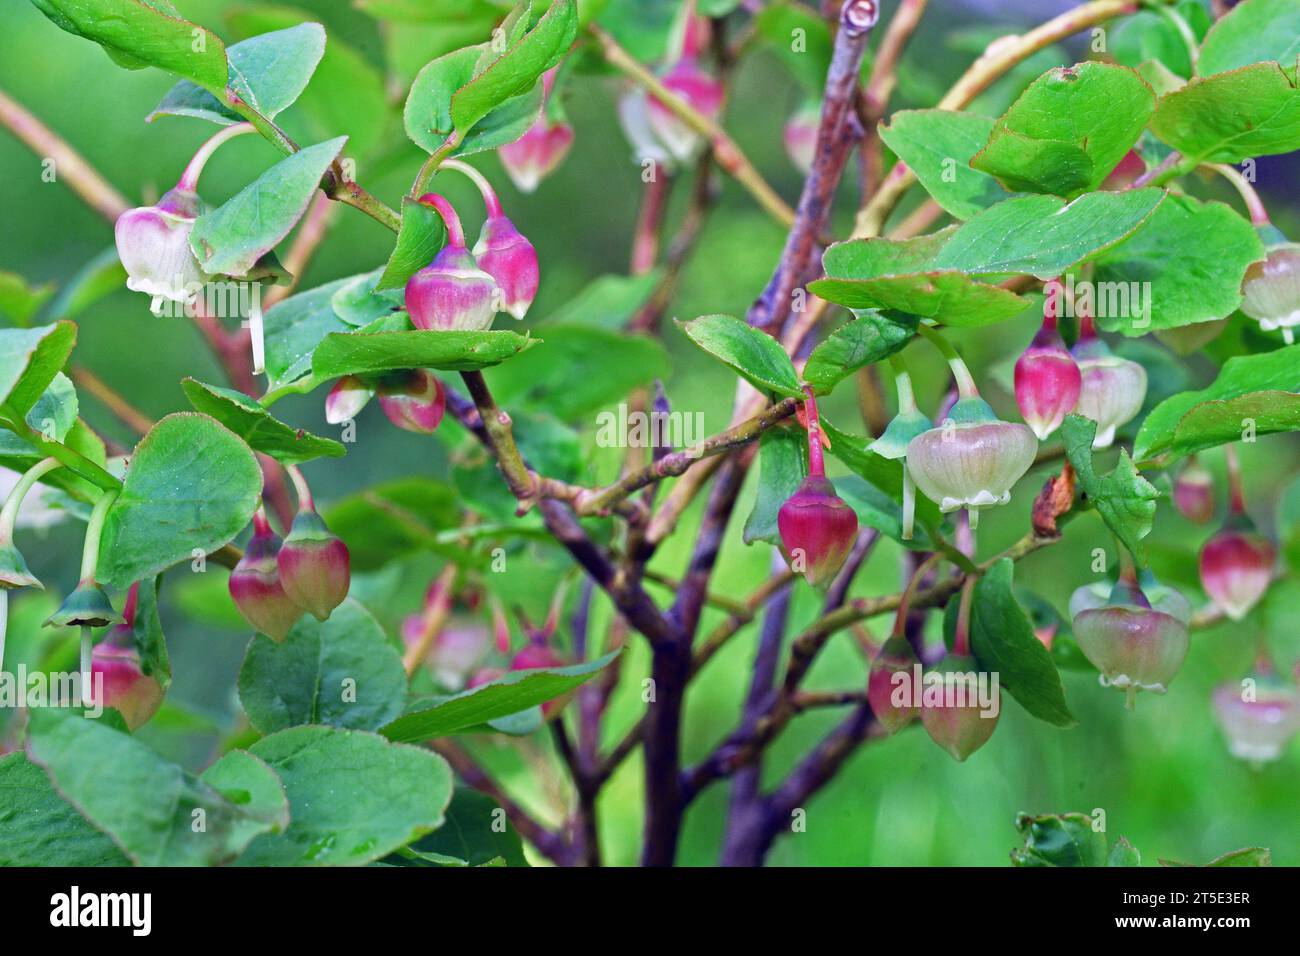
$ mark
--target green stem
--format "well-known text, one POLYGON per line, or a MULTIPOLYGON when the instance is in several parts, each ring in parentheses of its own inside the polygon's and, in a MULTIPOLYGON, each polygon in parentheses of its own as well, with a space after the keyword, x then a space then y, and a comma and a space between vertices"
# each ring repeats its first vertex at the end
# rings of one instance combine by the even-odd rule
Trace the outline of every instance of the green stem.
POLYGON ((0 589, 0 673, 3 673, 4 657, 8 619, 8 589, 0 589))
POLYGON ((905 625, 907 616, 910 611, 921 581, 926 573, 942 559, 942 554, 934 553, 924 560, 915 570, 905 589, 899 599, 892 635, 899 638, 905 634, 905 625))
POLYGON ((104 491, 96 502, 89 519, 83 546, 83 553, 80 577, 82 581, 93 581, 96 574, 103 526, 109 510, 118 497, 118 491, 104 491))
POLYGON ((910 374, 900 354, 891 355, 889 361, 894 374, 899 413, 917 411, 917 406, 910 374))
POLYGON ((27 470, 15 485, 0 509, 0 542, 5 543, 12 541, 16 520, 24 498, 37 481, 46 474, 62 465, 57 459, 50 457, 42 460, 27 470))
POLYGON ((54 457, 76 474, 89 482, 106 491, 119 491, 122 483, 103 468, 69 447, 58 442, 47 440, 44 435, 29 426, 24 418, 7 405, 0 405, 0 424, 12 431, 48 456, 54 457))
POLYGON ((83 706, 92 703, 92 694, 93 690, 92 675, 93 638, 91 627, 82 625, 80 629, 80 671, 82 683, 81 702, 83 706))
POLYGON ((947 361, 952 371, 961 399, 979 398, 978 388, 968 368, 955 349, 942 334, 932 327, 920 324, 917 331, 937 348, 947 361))
POLYGON ((433 152, 422 165, 409 193, 410 198, 416 198, 424 192, 429 182, 454 150, 459 147, 462 135, 458 132, 453 132, 443 145, 433 152))

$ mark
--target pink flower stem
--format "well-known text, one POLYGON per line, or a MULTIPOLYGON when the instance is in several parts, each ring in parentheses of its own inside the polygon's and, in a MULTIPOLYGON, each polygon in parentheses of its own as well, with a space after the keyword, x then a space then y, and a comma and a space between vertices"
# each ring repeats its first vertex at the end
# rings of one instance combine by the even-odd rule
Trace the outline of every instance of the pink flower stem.
POLYGON ((1244 494, 1239 460, 1235 448, 1230 444, 1225 446, 1225 459, 1229 484, 1230 498, 1230 512, 1235 515, 1245 515, 1244 494))
POLYGON ((298 500, 299 511, 315 512, 314 500, 307 482, 298 466, 294 465, 286 465, 285 469, 293 484, 298 500))
POLYGON ((969 638, 970 620, 973 593, 977 578, 971 575, 966 577, 962 587, 954 638, 953 653, 962 656, 970 656, 970 642, 969 638))
POLYGON ((227 141, 243 134, 257 132, 251 123, 238 123, 222 130, 207 140, 194 155, 182 174, 176 188, 191 192, 197 191, 198 180, 207 162, 219 147, 227 141))
POLYGON ((471 165, 459 160, 450 159, 444 161, 439 168, 453 170, 460 173, 470 179, 478 189, 481 195, 489 217, 498 219, 502 214, 502 209, 497 194, 485 176, 471 165))
POLYGON ((806 396, 804 405, 806 418, 809 455, 809 477, 821 478, 825 476, 824 467, 824 456, 821 440, 821 431, 819 415, 813 388, 806 385, 802 388, 806 396))
POLYGON ((432 193, 427 193, 419 197, 418 202, 436 210, 442 218, 446 226, 448 234, 448 245, 460 249, 465 249, 465 236, 461 222, 454 208, 446 198, 438 194, 432 193))

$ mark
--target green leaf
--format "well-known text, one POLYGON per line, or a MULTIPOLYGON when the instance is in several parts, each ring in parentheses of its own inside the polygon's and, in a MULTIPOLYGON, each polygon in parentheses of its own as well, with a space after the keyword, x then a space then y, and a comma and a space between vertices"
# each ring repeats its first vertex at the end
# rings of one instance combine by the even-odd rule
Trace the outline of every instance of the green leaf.
POLYGON ((1180 165, 1188 167, 1203 163, 1225 162, 1236 163, 1251 157, 1285 153, 1300 149, 1300 91, 1276 63, 1260 63, 1192 81, 1183 88, 1161 96, 1150 128, 1159 139, 1185 156, 1180 165))
POLYGON ((940 318, 944 323, 962 327, 972 327, 1001 321, 1024 312, 1030 301, 1008 290, 977 282, 961 272, 936 270, 932 264, 958 227, 951 227, 936 233, 905 240, 871 239, 853 240, 832 245, 822 257, 828 278, 812 282, 808 289, 818 296, 853 309, 882 308, 928 318, 940 318))
POLYGON ((744 526, 743 539, 746 544, 763 541, 776 546, 781 545, 777 519, 780 508, 797 489, 807 473, 807 435, 802 429, 785 426, 778 426, 764 432, 760 438, 759 451, 758 487, 753 507, 744 526))
POLYGON ((402 288, 414 273, 430 264, 435 255, 441 250, 446 240, 446 228, 440 214, 434 209, 408 196, 402 198, 400 228, 396 243, 375 289, 380 290, 402 288))
POLYGON ((495 109, 510 99, 526 92, 535 86, 545 72, 558 63, 576 38, 577 14, 574 0, 552 0, 548 9, 533 29, 523 36, 452 97, 450 114, 455 130, 464 135, 495 109))
POLYGON ((280 644, 259 633, 250 642, 238 679, 240 701, 254 728, 264 735, 305 723, 373 731, 400 715, 406 695, 406 677, 400 656, 387 639, 381 626, 365 608, 349 597, 323 623, 304 613, 280 644))
POLYGON ((1165 196, 1164 190, 1148 188, 1117 193, 1099 192, 1086 194, 1068 203, 1056 196, 1040 195, 1012 198, 986 210, 958 228, 936 256, 933 267, 983 275, 1030 274, 1043 279, 1059 276, 1072 266, 1124 240, 1148 218, 1165 196))
POLYGON ((337 334, 328 334, 316 349, 312 361, 313 376, 322 380, 353 374, 374 374, 403 369, 426 368, 452 371, 483 369, 497 364, 531 347, 540 341, 509 331, 461 331, 414 330, 390 332, 337 334))
POLYGON ((225 46, 215 34, 182 18, 167 0, 34 0, 37 8, 62 29, 100 44, 119 65, 132 69, 154 66, 190 80, 216 94, 220 94, 227 85, 227 63, 225 46))
POLYGON ((684 333, 699 347, 735 371, 760 390, 792 397, 802 397, 800 382, 791 360, 782 347, 773 337, 732 316, 717 314, 677 323, 684 333))
POLYGON ((1107 864, 1107 842, 1105 834, 1094 829, 1092 818, 1081 813, 1033 816, 1021 813, 1015 823, 1025 841, 1023 848, 1012 851, 1011 857, 1013 865, 1035 867, 1101 867, 1107 864))
MULTIPOLYGON (((1152 11, 1141 11, 1125 18, 1113 28, 1111 40, 1111 51, 1117 62, 1143 72, 1154 64, 1175 77, 1185 79, 1192 75, 1193 69, 1188 46, 1181 33, 1169 20, 1152 11)), ((1178 12, 1188 9, 1194 4, 1184 3, 1178 12)))
POLYGON ((243 750, 236 749, 227 752, 201 773, 200 779, 219 792, 232 804, 240 808, 250 820, 245 824, 250 830, 250 839, 264 832, 281 833, 288 827, 290 820, 290 808, 284 788, 277 774, 264 761, 243 750))
POLYGON ((54 286, 49 283, 39 286, 32 286, 19 274, 7 271, 0 271, 0 316, 4 316, 14 325, 25 327, 29 324, 44 303, 54 292, 54 286))
POLYGON ((1067 197, 1098 187, 1135 143, 1155 108, 1155 93, 1133 69, 1099 62, 1084 62, 1071 67, 1051 69, 1034 81, 996 123, 986 147, 971 160, 971 166, 995 176, 1007 189, 1056 193, 1067 197))
POLYGON ((158 592, 160 577, 149 580, 141 580, 138 587, 136 611, 132 632, 135 647, 139 655, 142 672, 158 681, 164 691, 171 685, 171 669, 168 651, 159 613, 158 592))
POLYGON ((1060 431, 1068 458, 1075 470, 1079 486, 1110 529, 1141 564, 1145 566, 1145 545, 1141 542, 1151 531, 1159 492, 1138 471, 1126 450, 1121 450, 1118 464, 1107 476, 1098 476, 1094 468, 1092 443, 1097 427, 1096 423, 1079 415, 1066 415, 1060 431))
POLYGON ((79 867, 124 866, 130 864, 109 837, 95 828, 55 791, 45 773, 21 753, 11 753, 0 757, 0 803, 5 809, 0 815, 0 867, 23 867, 74 866, 79 867))
POLYGON ((615 652, 595 660, 565 667, 510 672, 489 683, 442 700, 431 707, 406 713, 379 730, 389 740, 404 742, 418 742, 458 733, 519 712, 566 695, 588 680, 613 661, 619 652, 615 652))
POLYGON ((995 178, 969 164, 975 155, 987 145, 994 126, 994 120, 973 114, 934 109, 897 111, 879 131, 881 138, 913 172, 925 189, 943 209, 958 219, 965 220, 1010 196, 995 178))
MULTIPOLYGON (((269 120, 295 102, 307 86, 325 50, 326 42, 325 30, 320 24, 308 22, 250 38, 227 47, 230 92, 269 120)), ((150 121, 161 115, 180 115, 202 118, 225 126, 244 121, 242 116, 211 93, 187 80, 182 80, 167 93, 157 108, 145 120, 150 121)))
POLYGON ((337 501, 326 511, 325 517, 330 527, 348 546, 353 570, 378 569, 395 558, 420 550, 438 550, 437 532, 460 526, 461 510, 455 492, 445 484, 426 478, 411 477, 399 479, 375 486, 337 501))
POLYGON ((196 549, 208 554, 227 544, 248 524, 258 504, 262 487, 262 473, 253 454, 243 442, 212 418, 194 413, 177 413, 161 419, 137 445, 130 462, 122 491, 108 512, 100 548, 99 580, 118 588, 155 575, 178 562, 188 560, 196 549))
POLYGON ((332 296, 357 277, 349 277, 331 282, 313 289, 290 296, 267 311, 264 316, 264 328, 269 392, 291 384, 311 372, 312 351, 330 332, 347 332, 352 328, 336 314, 332 306, 332 296))
POLYGON ((512 867, 528 867, 520 837, 492 798, 467 787, 457 787, 446 812, 446 821, 439 829, 412 844, 409 848, 423 855, 437 855, 454 858, 469 866, 484 866, 497 859, 512 867))
MULTIPOLYGON (((457 129, 452 116, 454 95, 474 79, 476 70, 488 46, 484 44, 455 50, 434 60, 421 69, 411 86, 404 110, 404 126, 409 138, 427 152, 432 153, 444 147, 457 129)), ((477 123, 471 131, 463 136, 450 155, 465 155, 497 147, 518 139, 535 121, 542 107, 543 91, 541 84, 535 84, 533 89, 506 101, 477 123)))
POLYGON ((1190 197, 1170 195, 1129 240, 1097 256, 1093 279, 1099 300, 1095 305, 1097 321, 1101 328, 1130 336, 1228 317, 1242 302, 1241 285, 1248 265, 1264 257, 1264 247, 1251 224, 1223 203, 1204 203, 1190 197), (1106 288, 1123 293, 1141 288, 1144 309, 1116 308, 1101 301, 1106 288))
POLYGON ((240 865, 263 866, 311 865, 320 866, 360 865, 376 860, 440 826, 452 793, 452 773, 443 758, 427 750, 391 743, 376 734, 306 725, 282 731, 252 744, 248 751, 265 762, 280 777, 290 804, 291 824, 283 834, 259 836, 239 860, 240 865))
POLYGON ((912 338, 915 332, 915 326, 893 321, 873 312, 863 312, 858 318, 839 327, 813 349, 804 368, 803 379, 821 395, 829 394, 839 382, 857 370, 886 358, 900 351, 912 338))
POLYGON ((301 150, 281 160, 221 206, 197 218, 191 234, 190 244, 202 268, 210 274, 245 276, 260 259, 285 237, 305 212, 326 171, 339 155, 348 137, 343 136, 301 150))
POLYGON ((563 421, 569 421, 625 398, 629 392, 658 378, 666 378, 671 370, 667 351, 660 343, 648 337, 586 326, 547 325, 539 328, 545 344, 518 356, 508 367, 488 374, 488 382, 499 401, 507 404, 549 413, 563 421))
POLYGON ((1293 77, 1300 54, 1300 8, 1291 0, 1245 0, 1216 21, 1203 39, 1196 70, 1203 76, 1221 73, 1262 61, 1276 61, 1293 77))
POLYGON ((68 359, 76 342, 77 328, 72 322, 62 321, 54 324, 26 329, 0 329, 0 401, 21 417, 26 415, 45 392, 68 359))
POLYGON ((610 331, 621 331, 649 299, 663 278, 662 270, 656 269, 637 275, 604 275, 592 281, 556 311, 551 313, 542 324, 549 332, 549 327, 560 325, 579 325, 597 327, 610 331))
POLYGON ((344 446, 335 441, 320 437, 280 422, 248 396, 236 390, 202 383, 192 378, 182 380, 182 388, 195 410, 214 418, 241 438, 252 448, 289 465, 299 464, 321 457, 341 457, 347 453, 344 446))
POLYGON ((1213 383, 1201 391, 1176 394, 1162 402, 1143 420, 1134 444, 1134 456, 1140 462, 1166 465, 1184 456, 1216 446, 1241 440, 1248 429, 1259 435, 1300 430, 1300 344, 1261 354, 1229 358, 1213 383))
MULTIPOLYGON (((308 140, 324 139, 341 130, 348 131, 350 148, 358 157, 368 156, 380 144, 393 115, 380 70, 355 48, 343 42, 336 32, 329 40, 311 81, 298 100, 298 109, 310 130, 308 140)), ((226 14, 227 21, 243 36, 249 37, 287 28, 312 20, 315 14, 297 7, 240 7, 226 14)))
POLYGON ((1141 857, 1139 851, 1122 835, 1111 848, 1105 864, 1109 867, 1135 867, 1141 865, 1141 857))
POLYGON ((167 761, 135 738, 109 726, 105 721, 85 718, 72 709, 42 708, 29 710, 28 750, 32 760, 44 767, 59 792, 90 821, 107 833, 134 864, 150 866, 218 865, 235 859, 253 836, 270 828, 270 824, 254 819, 208 784, 167 761))
POLYGON ((1272 867, 1272 862, 1271 850, 1263 847, 1249 847, 1228 852, 1204 865, 1208 867, 1272 867))
POLYGON ((1049 651, 1036 637, 1031 623, 1017 602, 1012 591, 1014 568, 1011 559, 1002 559, 977 581, 971 609, 971 644, 974 655, 983 669, 998 674, 1001 686, 1033 716, 1060 727, 1073 726, 1076 722, 1067 706, 1060 677, 1049 651))
POLYGON ((380 269, 355 276, 331 296, 331 306, 336 314, 351 326, 363 328, 382 319, 395 319, 398 313, 404 313, 404 293, 393 289, 380 290, 378 286, 381 276, 380 269))

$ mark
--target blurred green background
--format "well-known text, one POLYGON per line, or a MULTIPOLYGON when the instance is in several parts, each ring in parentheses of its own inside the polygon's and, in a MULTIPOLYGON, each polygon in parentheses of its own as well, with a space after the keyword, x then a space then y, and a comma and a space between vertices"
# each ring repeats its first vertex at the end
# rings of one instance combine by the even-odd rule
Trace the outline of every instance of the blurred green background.
MULTIPOLYGON (((1159 857, 1201 862, 1242 845, 1271 845, 1277 863, 1300 865, 1300 744, 1262 772, 1230 757, 1209 710, 1210 689, 1247 671, 1256 634, 1264 630, 1281 666, 1300 656, 1295 612, 1300 586, 1289 578, 1244 622, 1196 632, 1187 665, 1165 698, 1142 697, 1134 714, 1086 674, 1065 673, 1068 699, 1080 725, 1064 731, 1031 719, 1008 697, 996 736, 964 765, 956 764, 917 729, 866 746, 807 808, 807 832, 781 838, 769 860, 782 865, 998 865, 1017 842, 1012 822, 1016 812, 1105 811, 1110 836, 1126 835, 1152 864, 1159 857)), ((96 46, 58 30, 25 0, 0 0, 0 89, 46 120, 131 200, 152 200, 168 188, 212 126, 190 118, 144 119, 173 82, 160 71, 121 71, 96 46)), ((573 154, 536 195, 519 196, 489 154, 474 160, 495 182, 513 219, 538 247, 544 276, 528 325, 544 321, 594 278, 626 272, 631 232, 644 186, 614 114, 620 86, 612 77, 582 75, 567 86, 566 104, 578 138, 573 154)), ((224 570, 210 566, 203 576, 173 571, 162 593, 174 678, 167 710, 142 733, 159 748, 201 767, 239 717, 233 682, 248 639, 225 595, 224 570)), ((76 359, 153 418, 187 407, 178 383, 185 375, 221 383, 222 373, 187 320, 152 317, 146 297, 121 289, 81 316, 76 359)), ((0 129, 0 269, 60 286, 112 243, 111 228, 61 184, 43 182, 41 160, 0 129)), ((784 236, 733 183, 726 183, 668 316, 743 312, 766 283, 784 236)), ((447 479, 455 428, 431 442, 394 430, 373 406, 364 412, 346 460, 307 466, 318 500, 327 503, 387 479, 413 475, 447 479)), ((781 127, 803 95, 777 56, 758 49, 738 67, 726 125, 776 188, 793 201, 801 181, 781 150, 781 127)), ((931 104, 995 32, 964 4, 939 0, 932 5, 905 65, 896 107, 931 104)), ((686 759, 699 760, 735 723, 756 635, 750 627, 709 667, 693 688, 684 729, 686 759)), ((1071 590, 1092 580, 1091 549, 1114 547, 1099 520, 1092 514, 1069 525, 1064 542, 1020 562, 1016 582, 1064 611, 1071 590)), ((472 747, 536 813, 554 822, 568 798, 545 734, 523 742, 475 740, 472 747)), ((703 412, 709 432, 726 426, 734 379, 666 323, 663 337, 675 365, 665 385, 676 410, 703 412)), ((1273 436, 1241 447, 1251 513, 1269 533, 1295 531, 1277 512, 1300 455, 1294 436, 1273 436)), ((303 277, 303 288, 381 265, 392 236, 355 210, 340 209, 331 235, 303 277)), ((394 633, 402 614, 412 613, 443 559, 423 553, 357 579, 355 591, 394 633)), ((1000 413, 1014 414, 1014 403, 999 382, 1038 324, 1029 314, 993 329, 955 337, 1000 413)), ((1193 526, 1162 502, 1151 542, 1155 571, 1201 604, 1195 556, 1211 528, 1193 526)), ((636 860, 641 816, 639 760, 633 757, 613 779, 600 805, 607 862, 625 864, 636 860)), ((356 179, 391 205, 406 191, 423 155, 405 139, 400 122, 401 90, 395 87, 385 146, 357 164, 356 179)), ((491 587, 539 618, 568 562, 552 548, 528 543, 491 587)), ((747 485, 715 574, 713 591, 734 597, 748 593, 768 572, 770 548, 743 546, 738 535, 754 493, 747 485)), ((277 157, 270 145, 246 136, 224 148, 206 171, 201 192, 212 203, 224 201, 277 157)), ((78 527, 21 532, 24 553, 52 591, 74 585, 78 527)), ((385 43, 374 20, 339 1, 297 4, 377 67, 384 63, 385 43)), ((689 814, 679 859, 684 864, 715 863, 725 819, 726 787, 714 786, 689 814)), ((991 555, 1023 534, 1032 498, 1049 469, 1028 475, 1011 505, 984 517, 979 555, 991 555)), ((819 711, 799 718, 772 749, 763 769, 769 782, 778 779, 840 716, 819 711)), ((844 632, 822 654, 808 686, 840 689, 862 684, 863 661, 844 632)), ((634 641, 605 731, 612 742, 639 716, 645 648, 634 641)), ((1213 362, 1173 360, 1162 348, 1143 345, 1154 382, 1197 388, 1213 377, 1213 362)), ((888 594, 900 588, 900 549, 884 541, 856 582, 854 595, 888 594)), ((1261 185, 1279 226, 1294 235, 1300 227, 1281 184, 1295 167, 1260 163, 1261 185)), ((997 113, 1035 73, 1084 53, 1052 50, 985 95, 983 112, 997 113)), ((180 0, 182 13, 232 41, 241 38, 228 16, 243 6, 214 0, 180 0)), ((323 391, 282 402, 279 417, 325 436, 323 391)), ((923 408, 933 409, 947 385, 937 355, 913 346, 923 408)), ((46 593, 16 600, 13 646, 32 646, 46 593)), ((618 457, 594 448, 595 415, 577 423, 588 456, 588 480, 609 479, 618 457)), ((134 437, 84 391, 81 414, 103 434, 129 447, 134 437)), ((848 382, 825 408, 832 421, 863 431, 848 382)), ((439 180, 477 232, 479 202, 454 176, 439 180)), ((680 573, 689 545, 687 532, 662 550, 653 567, 668 574, 680 573)), ((817 600, 803 584, 796 587, 791 631, 813 619, 817 600)), ((321 140, 292 108, 281 120, 300 143, 321 140)), ((417 35, 402 45, 415 67, 438 52, 417 35)), ((857 194, 849 184, 839 211, 838 231, 845 234, 857 194)), ((603 635, 609 608, 597 598, 593 634, 603 635)), ((670 222, 678 220, 689 188, 676 188, 670 222)), ((1216 183, 1200 183, 1198 193, 1233 201, 1216 183)), ((1222 479, 1221 452, 1204 456, 1222 479)), ((1224 341, 1247 341, 1234 325, 1224 341)), ((701 634, 719 617, 709 610, 701 634)), ((878 636, 889 624, 869 622, 878 636)))

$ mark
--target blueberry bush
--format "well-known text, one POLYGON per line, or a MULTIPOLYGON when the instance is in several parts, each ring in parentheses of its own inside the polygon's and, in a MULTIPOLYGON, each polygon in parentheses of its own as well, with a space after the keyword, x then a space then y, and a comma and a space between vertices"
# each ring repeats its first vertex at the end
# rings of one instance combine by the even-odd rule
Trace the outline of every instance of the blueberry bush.
MULTIPOLYGON (((1007 781, 1051 773, 1066 745, 1108 775, 1127 735, 1163 740, 1173 780, 1189 758, 1172 739, 1210 740, 1227 800, 1256 801, 1207 847, 1140 818, 1150 851, 1255 866, 1293 836, 1300 698, 1294 625, 1300 485, 1291 483, 1300 418, 1300 250, 1283 188, 1300 147, 1300 7, 1292 0, 1116 0, 1007 6, 1017 22, 992 21, 986 4, 936 0, 358 0, 355 11, 147 0, 37 0, 29 30, 155 103, 141 131, 79 112, 37 114, 0 91, 0 123, 21 145, 36 204, 75 195, 98 221, 100 255, 62 249, 56 278, 0 272, 0 462, 11 476, 0 517, 0 855, 4 865, 754 865, 805 839, 822 848, 787 862, 963 862, 909 851, 1007 781), (142 400, 143 378, 97 373, 99 316, 122 301, 145 330, 128 345, 142 363, 168 329, 193 330, 181 380, 142 400), (942 762, 953 799, 911 795, 876 804, 871 855, 851 835, 855 792, 942 762), (143 137, 116 174, 148 166, 140 198, 126 199, 97 167, 119 136, 143 137), (870 751, 876 780, 844 777, 870 751)), ((1004 787, 1041 813, 1020 815, 1016 865, 1137 865, 1143 858, 1073 786, 1004 787)), ((1009 813, 989 841, 1010 844, 1009 813)))

